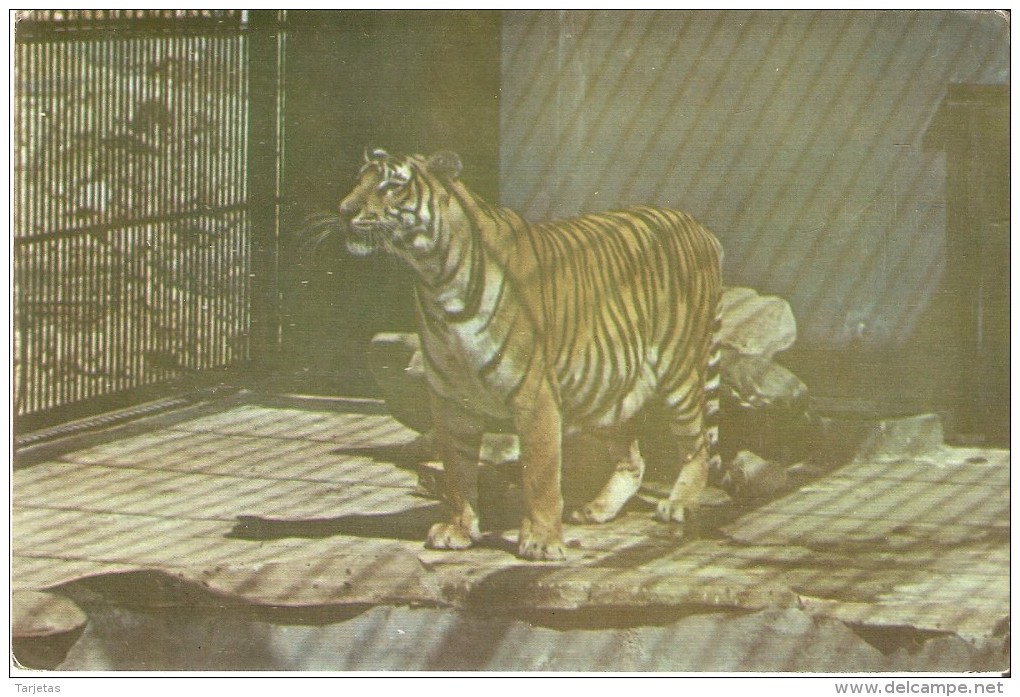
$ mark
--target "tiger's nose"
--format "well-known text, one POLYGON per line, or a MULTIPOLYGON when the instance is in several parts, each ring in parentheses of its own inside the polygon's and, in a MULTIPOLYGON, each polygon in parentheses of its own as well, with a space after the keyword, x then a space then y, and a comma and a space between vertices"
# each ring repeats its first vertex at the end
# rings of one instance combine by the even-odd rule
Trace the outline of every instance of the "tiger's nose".
POLYGON ((345 219, 351 219, 357 212, 357 207, 351 199, 343 199, 338 206, 338 214, 345 219))

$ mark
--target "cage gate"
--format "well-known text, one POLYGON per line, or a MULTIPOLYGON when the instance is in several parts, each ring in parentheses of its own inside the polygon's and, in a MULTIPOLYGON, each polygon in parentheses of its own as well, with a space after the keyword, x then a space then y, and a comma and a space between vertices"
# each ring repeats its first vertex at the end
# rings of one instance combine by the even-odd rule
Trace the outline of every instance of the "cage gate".
POLYGON ((186 380, 192 385, 212 372, 244 365, 260 354, 259 332, 272 321, 272 313, 259 304, 261 283, 272 283, 279 161, 277 103, 283 88, 276 48, 284 39, 281 15, 233 10, 34 10, 19 13, 15 33, 13 274, 14 411, 19 425, 30 427, 76 417, 137 400, 138 392, 186 380), (260 21, 279 29, 256 37, 260 21), (253 44, 267 46, 254 61, 253 44))

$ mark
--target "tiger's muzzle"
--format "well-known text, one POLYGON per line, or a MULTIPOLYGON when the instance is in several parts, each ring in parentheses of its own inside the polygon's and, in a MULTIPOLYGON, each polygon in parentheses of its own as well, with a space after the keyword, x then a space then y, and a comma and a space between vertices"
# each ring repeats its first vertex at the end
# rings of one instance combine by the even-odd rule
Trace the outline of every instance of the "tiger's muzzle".
POLYGON ((349 252, 356 256, 367 256, 375 252, 380 247, 380 236, 382 231, 378 223, 373 221, 359 220, 355 218, 346 222, 346 245, 349 252))

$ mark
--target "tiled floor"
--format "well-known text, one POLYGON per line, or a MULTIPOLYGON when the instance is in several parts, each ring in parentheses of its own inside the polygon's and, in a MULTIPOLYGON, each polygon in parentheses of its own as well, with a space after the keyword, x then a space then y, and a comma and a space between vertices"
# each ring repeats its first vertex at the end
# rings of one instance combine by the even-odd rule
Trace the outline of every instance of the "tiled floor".
POLYGON ((385 415, 252 404, 246 404, 66 453, 14 471, 12 578, 16 627, 45 625, 46 605, 33 593, 87 577, 136 570, 159 573, 221 597, 268 606, 429 605, 506 611, 699 606, 750 609, 799 608, 816 616, 879 627, 909 627, 979 640, 1000 632, 1009 613, 1009 451, 944 448, 920 458, 891 462, 857 462, 841 468, 699 540, 684 540, 671 528, 652 521, 649 505, 636 501, 620 519, 604 526, 568 526, 569 559, 563 564, 528 564, 512 556, 512 529, 469 551, 450 553, 425 550, 421 541, 439 506, 416 492, 417 474, 398 454, 416 435, 385 415))

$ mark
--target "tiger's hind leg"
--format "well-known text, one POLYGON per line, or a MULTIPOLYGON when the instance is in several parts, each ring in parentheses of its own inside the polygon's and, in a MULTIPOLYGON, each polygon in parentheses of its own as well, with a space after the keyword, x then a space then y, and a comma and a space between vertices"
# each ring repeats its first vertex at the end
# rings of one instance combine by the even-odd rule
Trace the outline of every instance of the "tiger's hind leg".
POLYGON ((697 509, 702 494, 706 487, 708 476, 708 458, 704 447, 698 446, 692 454, 688 455, 685 462, 668 498, 660 501, 657 508, 656 517, 663 522, 688 522, 697 509))
POLYGON ((681 456, 681 469, 668 498, 660 502, 657 509, 657 516, 661 521, 690 522, 691 515, 697 508, 708 481, 710 471, 719 467, 719 456, 717 451, 721 357, 721 316, 717 310, 711 331, 705 334, 698 355, 700 359, 686 373, 685 377, 665 395, 665 405, 672 437, 687 445, 685 456, 681 456))
POLYGON ((681 469, 668 497, 658 503, 656 517, 663 522, 684 522, 689 519, 697 507, 708 480, 712 437, 707 426, 705 389, 697 374, 693 372, 688 379, 676 388, 666 399, 671 435, 685 445, 686 454, 681 455, 681 469))
POLYGON ((584 524, 603 523, 615 518, 623 507, 640 488, 645 473, 645 462, 639 450, 637 440, 631 440, 627 455, 618 460, 607 482, 596 496, 588 503, 571 513, 572 522, 584 524))

